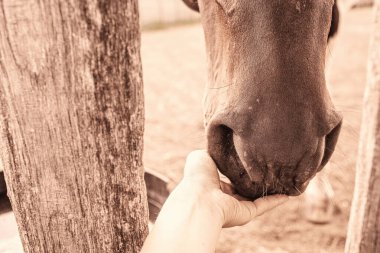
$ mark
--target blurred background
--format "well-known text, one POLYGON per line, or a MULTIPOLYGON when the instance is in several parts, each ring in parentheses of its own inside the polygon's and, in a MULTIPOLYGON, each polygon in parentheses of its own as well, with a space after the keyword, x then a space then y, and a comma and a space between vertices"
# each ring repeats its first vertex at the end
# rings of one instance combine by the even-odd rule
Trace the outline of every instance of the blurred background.
MULTIPOLYGON (((303 208, 304 200, 300 197, 291 200, 282 208, 267 214, 243 227, 226 229, 222 233, 217 249, 218 253, 226 252, 239 253, 248 252, 269 253, 306 253, 343 252, 354 183, 354 174, 360 128, 363 92, 366 82, 367 53, 373 15, 371 5, 365 0, 363 5, 352 8, 354 1, 340 1, 341 19, 338 35, 328 49, 328 60, 327 79, 335 105, 344 114, 344 123, 339 143, 327 171, 335 193, 334 203, 335 209, 330 224, 312 224, 305 219, 303 208)), ((139 0, 142 32, 142 46, 141 50, 143 69, 146 119, 145 126, 144 161, 145 167, 158 172, 167 177, 171 188, 181 179, 184 162, 187 155, 192 150, 205 148, 202 106, 203 89, 206 82, 207 70, 202 27, 199 22, 199 15, 186 7, 181 0, 139 0)), ((15 221, 8 202, 4 194, 0 199, 0 253, 15 253, 22 252, 15 221)))
POLYGON ((179 25, 193 22, 199 20, 199 15, 193 11, 189 9, 183 4, 182 0, 139 0, 140 16, 140 24, 144 30, 152 30, 166 27, 175 25, 179 25))

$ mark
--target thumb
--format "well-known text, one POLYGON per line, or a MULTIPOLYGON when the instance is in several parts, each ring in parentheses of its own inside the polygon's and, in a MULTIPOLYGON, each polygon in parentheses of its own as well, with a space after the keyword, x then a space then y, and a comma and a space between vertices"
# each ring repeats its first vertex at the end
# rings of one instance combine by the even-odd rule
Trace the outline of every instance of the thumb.
POLYGON ((184 170, 184 177, 187 178, 191 178, 196 177, 194 178, 204 177, 210 179, 219 179, 219 174, 218 176, 217 168, 213 160, 207 152, 206 150, 195 150, 197 151, 192 151, 188 156, 186 160, 186 162, 184 170))
POLYGON ((285 195, 274 195, 261 198, 254 201, 239 201, 235 200, 231 211, 225 213, 230 214, 225 217, 226 221, 223 227, 227 227, 240 226, 246 224, 252 220, 256 217, 261 215, 266 212, 271 210, 276 207, 286 202, 290 198, 285 195))

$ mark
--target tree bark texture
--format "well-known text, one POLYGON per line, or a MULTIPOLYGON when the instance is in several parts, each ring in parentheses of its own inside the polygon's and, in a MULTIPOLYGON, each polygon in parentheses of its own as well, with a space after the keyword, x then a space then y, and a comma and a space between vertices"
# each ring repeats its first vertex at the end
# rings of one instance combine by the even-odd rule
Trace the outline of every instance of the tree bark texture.
POLYGON ((364 107, 361 131, 361 136, 359 150, 359 156, 357 164, 356 180, 354 193, 354 197, 352 205, 345 252, 348 253, 376 253, 380 252, 380 0, 375 0, 375 23, 370 48, 368 70, 368 78, 364 101, 364 107))
POLYGON ((142 165, 143 103, 142 76, 140 54, 140 35, 137 0, 0 0, 0 167, 4 168, 8 190, 25 252, 138 252, 147 233, 148 211, 142 165))

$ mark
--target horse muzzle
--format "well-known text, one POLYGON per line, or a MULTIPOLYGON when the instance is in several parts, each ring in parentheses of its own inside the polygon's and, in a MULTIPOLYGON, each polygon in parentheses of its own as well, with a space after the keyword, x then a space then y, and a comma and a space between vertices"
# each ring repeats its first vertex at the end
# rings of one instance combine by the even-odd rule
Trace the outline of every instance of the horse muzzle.
POLYGON ((339 134, 342 122, 341 117, 337 117, 337 121, 327 134, 319 137, 313 134, 313 131, 309 132, 304 127, 302 134, 300 128, 294 128, 286 133, 280 133, 281 130, 270 126, 257 128, 253 127, 242 129, 236 126, 238 120, 223 120, 223 116, 211 121, 207 128, 208 151, 214 160, 222 174, 228 177, 239 194, 248 198, 255 199, 266 195, 281 194, 292 196, 300 195, 306 188, 309 182, 326 164, 330 158, 334 150, 339 134))

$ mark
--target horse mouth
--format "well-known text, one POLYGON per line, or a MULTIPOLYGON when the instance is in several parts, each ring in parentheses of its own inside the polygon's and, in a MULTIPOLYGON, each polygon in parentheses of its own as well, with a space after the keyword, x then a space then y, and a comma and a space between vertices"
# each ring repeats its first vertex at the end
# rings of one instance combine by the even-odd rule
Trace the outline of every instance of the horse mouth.
POLYGON ((311 178, 315 175, 316 171, 306 179, 301 181, 294 180, 294 175, 292 174, 286 175, 287 171, 294 171, 289 169, 283 168, 282 175, 275 173, 266 165, 261 164, 252 160, 248 163, 244 161, 237 151, 234 142, 234 134, 232 129, 224 125, 220 125, 213 129, 212 130, 212 136, 209 136, 208 151, 216 164, 220 172, 229 178, 235 189, 240 195, 250 199, 256 199, 264 196, 278 194, 283 194, 291 196, 297 196, 303 193, 306 189, 311 178), (289 178, 291 183, 286 185, 281 182, 280 178, 289 178))

